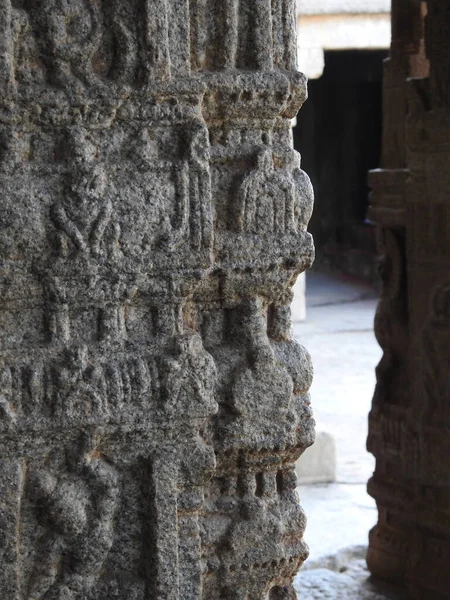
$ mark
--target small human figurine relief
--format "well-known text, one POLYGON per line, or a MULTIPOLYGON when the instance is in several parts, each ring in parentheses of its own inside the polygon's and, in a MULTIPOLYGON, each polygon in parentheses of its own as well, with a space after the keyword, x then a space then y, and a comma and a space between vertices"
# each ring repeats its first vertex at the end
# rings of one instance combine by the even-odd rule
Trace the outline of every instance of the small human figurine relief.
POLYGON ((114 537, 114 519, 118 503, 119 485, 117 472, 96 447, 85 447, 77 460, 68 461, 63 469, 40 468, 30 474, 29 492, 34 504, 37 518, 44 532, 36 544, 35 563, 31 574, 26 600, 84 600, 95 585, 112 545, 114 537))
POLYGON ((165 410, 172 414, 181 418, 205 418, 217 412, 217 404, 215 399, 216 373, 216 367, 212 356, 205 350, 200 336, 192 331, 176 336, 175 341, 174 355, 166 360, 164 388, 165 392, 165 410))
POLYGON ((66 193, 61 201, 53 205, 51 215, 54 224, 60 234, 60 252, 66 257, 69 253, 68 240, 78 253, 99 256, 103 250, 102 244, 106 229, 110 223, 112 214, 112 203, 106 192, 107 178, 103 165, 97 160, 97 149, 87 138, 85 133, 81 128, 71 131, 71 138, 69 146, 73 152, 74 171, 69 174, 69 185, 66 193))
POLYGON ((195 123, 190 133, 191 137, 188 152, 188 157, 190 184, 190 236, 191 246, 196 249, 207 248, 211 247, 213 235, 212 202, 211 190, 210 159, 210 150, 208 132, 206 126, 200 123, 195 123))
POLYGON ((25 0, 25 7, 29 14, 36 38, 42 61, 47 69, 49 80, 58 87, 78 88, 82 85, 99 85, 92 68, 92 60, 100 45, 103 31, 102 22, 102 12, 100 3, 89 0, 25 0))

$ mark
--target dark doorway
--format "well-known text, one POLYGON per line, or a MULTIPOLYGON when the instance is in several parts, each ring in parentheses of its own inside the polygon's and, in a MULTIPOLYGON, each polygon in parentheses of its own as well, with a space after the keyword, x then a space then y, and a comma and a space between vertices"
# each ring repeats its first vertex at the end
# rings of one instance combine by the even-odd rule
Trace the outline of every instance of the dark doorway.
POLYGON ((374 227, 366 221, 369 191, 367 183, 367 174, 369 170, 380 166, 382 127, 382 85, 383 61, 387 56, 387 51, 331 51, 325 53, 325 68, 322 78, 309 81, 309 99, 298 115, 298 123, 294 130, 295 147, 302 155, 302 167, 310 176, 315 189, 316 202, 310 229, 314 236, 317 250, 316 268, 343 272, 374 282, 376 278, 376 255, 374 227))

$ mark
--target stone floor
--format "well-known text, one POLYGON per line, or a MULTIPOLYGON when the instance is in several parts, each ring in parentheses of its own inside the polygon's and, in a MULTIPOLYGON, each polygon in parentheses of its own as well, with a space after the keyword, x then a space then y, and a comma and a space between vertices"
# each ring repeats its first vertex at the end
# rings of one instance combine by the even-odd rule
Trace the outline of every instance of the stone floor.
POLYGON ((365 568, 364 556, 368 532, 376 521, 376 503, 366 494, 366 485, 374 467, 374 458, 366 452, 367 419, 375 383, 374 370, 382 355, 373 333, 373 320, 377 303, 376 295, 371 287, 347 278, 330 276, 312 272, 307 275, 307 318, 305 322, 294 323, 294 332, 297 340, 308 348, 315 366, 315 377, 311 392, 317 428, 334 435, 337 452, 337 483, 323 485, 303 485, 299 487, 300 500, 308 518, 306 539, 310 547, 310 557, 297 580, 299 597, 306 600, 325 599, 335 600, 348 599, 380 600, 384 598, 398 599, 399 595, 384 595, 383 587, 366 581, 369 575, 365 568), (338 568, 329 568, 331 564, 340 564, 338 568), (344 550, 357 547, 357 552, 344 550))
POLYGON ((367 570, 365 562, 366 547, 356 546, 306 565, 296 580, 295 585, 299 600, 406 600, 406 596, 395 587, 371 578, 367 570))

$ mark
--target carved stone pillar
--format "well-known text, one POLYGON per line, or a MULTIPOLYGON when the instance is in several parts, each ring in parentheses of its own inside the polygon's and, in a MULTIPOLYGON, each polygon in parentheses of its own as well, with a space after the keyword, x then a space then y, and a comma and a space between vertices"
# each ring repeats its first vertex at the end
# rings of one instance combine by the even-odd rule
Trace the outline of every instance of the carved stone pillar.
POLYGON ((312 374, 309 354, 291 338, 289 308, 292 284, 313 261, 313 243, 306 229, 312 206, 312 188, 291 145, 290 123, 306 96, 305 78, 294 70, 295 28, 293 0, 214 2, 210 0, 11 1, 0 0, 0 290, 0 596, 6 600, 288 600, 295 596, 290 582, 308 553, 302 538, 305 522, 295 491, 294 462, 315 437, 308 393, 312 374))
MULTIPOLYGON (((389 159, 397 163, 393 171, 388 160, 384 170, 371 174, 374 193, 371 215, 380 225, 380 236, 385 257, 382 270, 384 289, 376 320, 376 332, 385 353, 377 371, 378 381, 371 414, 368 446, 377 458, 375 474, 369 483, 369 491, 377 501, 379 512, 378 524, 371 533, 368 563, 373 574, 402 583, 408 589, 408 598, 444 599, 450 597, 450 528, 448 514, 450 493, 449 442, 450 407, 449 403, 450 325, 450 206, 449 202, 450 124, 450 97, 449 92, 450 46, 448 34, 450 1, 416 3, 394 1, 394 23, 410 23, 403 33, 403 59, 409 70, 397 79, 405 92, 404 115, 398 122, 405 145, 390 148, 389 159), (423 54, 420 31, 421 15, 424 19, 425 47, 430 69, 423 54), (396 19, 396 15, 412 14, 416 18, 396 19), (409 51, 415 53, 408 59, 404 58, 409 51)), ((402 113, 390 100, 388 87, 386 111, 402 113)), ((385 139, 392 138, 393 127, 388 116, 385 139)))

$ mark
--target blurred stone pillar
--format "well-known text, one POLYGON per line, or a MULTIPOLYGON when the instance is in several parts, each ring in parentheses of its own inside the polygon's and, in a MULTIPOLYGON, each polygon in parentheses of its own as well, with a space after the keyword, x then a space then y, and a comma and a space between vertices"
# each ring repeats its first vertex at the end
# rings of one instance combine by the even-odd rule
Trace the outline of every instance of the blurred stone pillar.
POLYGON ((302 537, 306 521, 296 496, 294 462, 315 437, 308 393, 312 374, 309 354, 292 340, 289 309, 295 280, 313 261, 313 243, 306 229, 312 208, 311 186, 292 147, 290 123, 306 97, 305 78, 292 68, 296 49, 294 0, 214 3, 204 0, 140 0, 100 2, 39 0, 24 3, 0 0, 0 188, 1 319, 0 376, 0 596, 5 599, 138 600, 289 600, 295 596, 291 581, 308 553, 302 537))
POLYGON ((377 370, 377 383, 370 420, 368 446, 377 459, 375 474, 369 483, 369 492, 376 499, 379 511, 379 522, 370 535, 369 568, 374 575, 400 583, 407 588, 409 598, 441 599, 450 597, 450 576, 448 568, 450 553, 450 531, 448 516, 450 492, 449 441, 448 430, 450 419, 448 366, 450 362, 450 206, 449 202, 450 122, 449 74, 450 70, 450 43, 448 33, 450 21, 450 2, 419 2, 396 0, 393 4, 393 43, 385 80, 384 168, 371 174, 373 197, 370 215, 379 225, 380 248, 384 256, 382 266, 383 292, 374 328, 385 353, 377 370))

